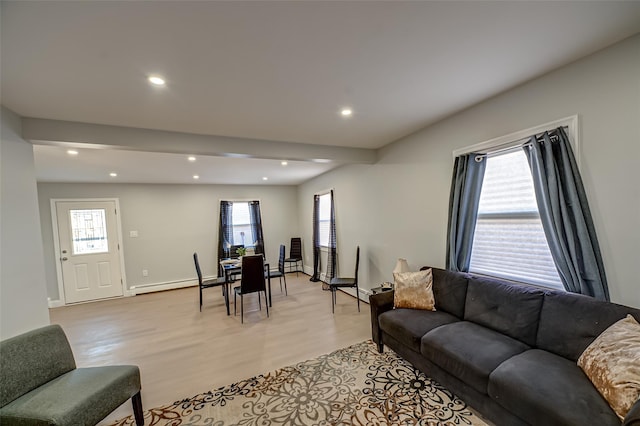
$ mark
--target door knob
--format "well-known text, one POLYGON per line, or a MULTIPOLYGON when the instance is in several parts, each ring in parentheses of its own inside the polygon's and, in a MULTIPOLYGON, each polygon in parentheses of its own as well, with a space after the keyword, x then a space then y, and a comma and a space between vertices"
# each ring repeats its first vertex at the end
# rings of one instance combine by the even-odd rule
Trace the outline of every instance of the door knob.
POLYGON ((64 261, 68 260, 68 258, 66 257, 62 257, 61 260, 64 261))

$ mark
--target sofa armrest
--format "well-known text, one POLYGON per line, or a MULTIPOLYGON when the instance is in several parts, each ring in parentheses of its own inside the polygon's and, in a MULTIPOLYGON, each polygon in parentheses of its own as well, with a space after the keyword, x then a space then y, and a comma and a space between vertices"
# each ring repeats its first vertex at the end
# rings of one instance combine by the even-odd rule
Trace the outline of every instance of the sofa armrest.
POLYGON ((378 318, 380 314, 393 309, 394 291, 386 291, 376 294, 370 295, 369 298, 371 314, 372 340, 377 343, 379 352, 382 353, 383 349, 382 334, 379 325, 378 318))
POLYGON ((624 426, 640 426, 640 399, 638 399, 627 414, 622 424, 624 426))

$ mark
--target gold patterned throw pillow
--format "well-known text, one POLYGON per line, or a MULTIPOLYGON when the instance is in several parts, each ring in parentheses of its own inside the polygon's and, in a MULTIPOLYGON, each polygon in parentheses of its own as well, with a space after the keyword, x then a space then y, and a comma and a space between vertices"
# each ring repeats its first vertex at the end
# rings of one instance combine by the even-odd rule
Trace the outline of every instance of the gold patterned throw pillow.
POLYGON ((630 314, 627 317, 613 324, 603 332, 587 347, 578 360, 578 364, 618 416, 622 420, 640 396, 640 325, 630 314))
POLYGON ((395 284, 394 287, 394 308, 403 308, 429 310, 435 310, 435 301, 432 287, 433 283, 432 268, 427 270, 416 272, 406 272, 394 273, 395 284))

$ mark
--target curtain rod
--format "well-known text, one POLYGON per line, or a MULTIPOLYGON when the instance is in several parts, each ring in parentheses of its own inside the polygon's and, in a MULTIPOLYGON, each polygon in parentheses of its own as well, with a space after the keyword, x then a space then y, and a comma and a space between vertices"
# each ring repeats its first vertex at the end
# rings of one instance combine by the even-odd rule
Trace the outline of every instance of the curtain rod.
MULTIPOLYGON (((483 156, 492 156, 519 149, 529 146, 531 146, 530 138, 534 137, 537 139, 542 136, 546 132, 552 132, 557 129, 552 129, 528 136, 524 138, 511 142, 509 142, 487 149, 486 152, 479 152, 476 154, 483 156)), ((553 140, 558 138, 557 135, 551 135, 550 133, 550 138, 553 140)), ((567 126, 559 126, 566 129, 567 129, 567 126)))
POLYGON ((330 188, 322 191, 316 192, 315 191, 314 195, 323 195, 328 193, 335 190, 333 189, 335 188, 330 188))

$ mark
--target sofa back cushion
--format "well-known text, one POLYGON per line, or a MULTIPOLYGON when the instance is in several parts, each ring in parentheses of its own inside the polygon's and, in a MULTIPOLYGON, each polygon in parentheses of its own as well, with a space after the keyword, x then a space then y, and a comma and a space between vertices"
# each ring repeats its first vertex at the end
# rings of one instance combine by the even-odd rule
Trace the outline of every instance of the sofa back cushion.
POLYGON ((465 305, 468 281, 468 275, 464 273, 454 272, 436 268, 432 268, 433 278, 433 290, 435 301, 436 310, 445 311, 461 319, 463 318, 465 305))
POLYGON ((640 310, 612 303, 597 300, 591 297, 570 293, 555 291, 548 291, 545 295, 541 313, 536 342, 537 347, 564 357, 576 362, 584 350, 607 328, 628 314, 633 315, 637 321, 640 321, 640 310))
POLYGON ((531 346, 535 345, 541 307, 543 302, 544 291, 524 285, 513 284, 497 279, 471 276, 469 280, 464 315, 464 319, 484 326, 521 341, 531 346))
POLYGON ((0 342, 0 408, 4 406, 23 395, 63 374, 76 368, 72 351, 65 334, 59 325, 50 325, 8 339, 0 342))

